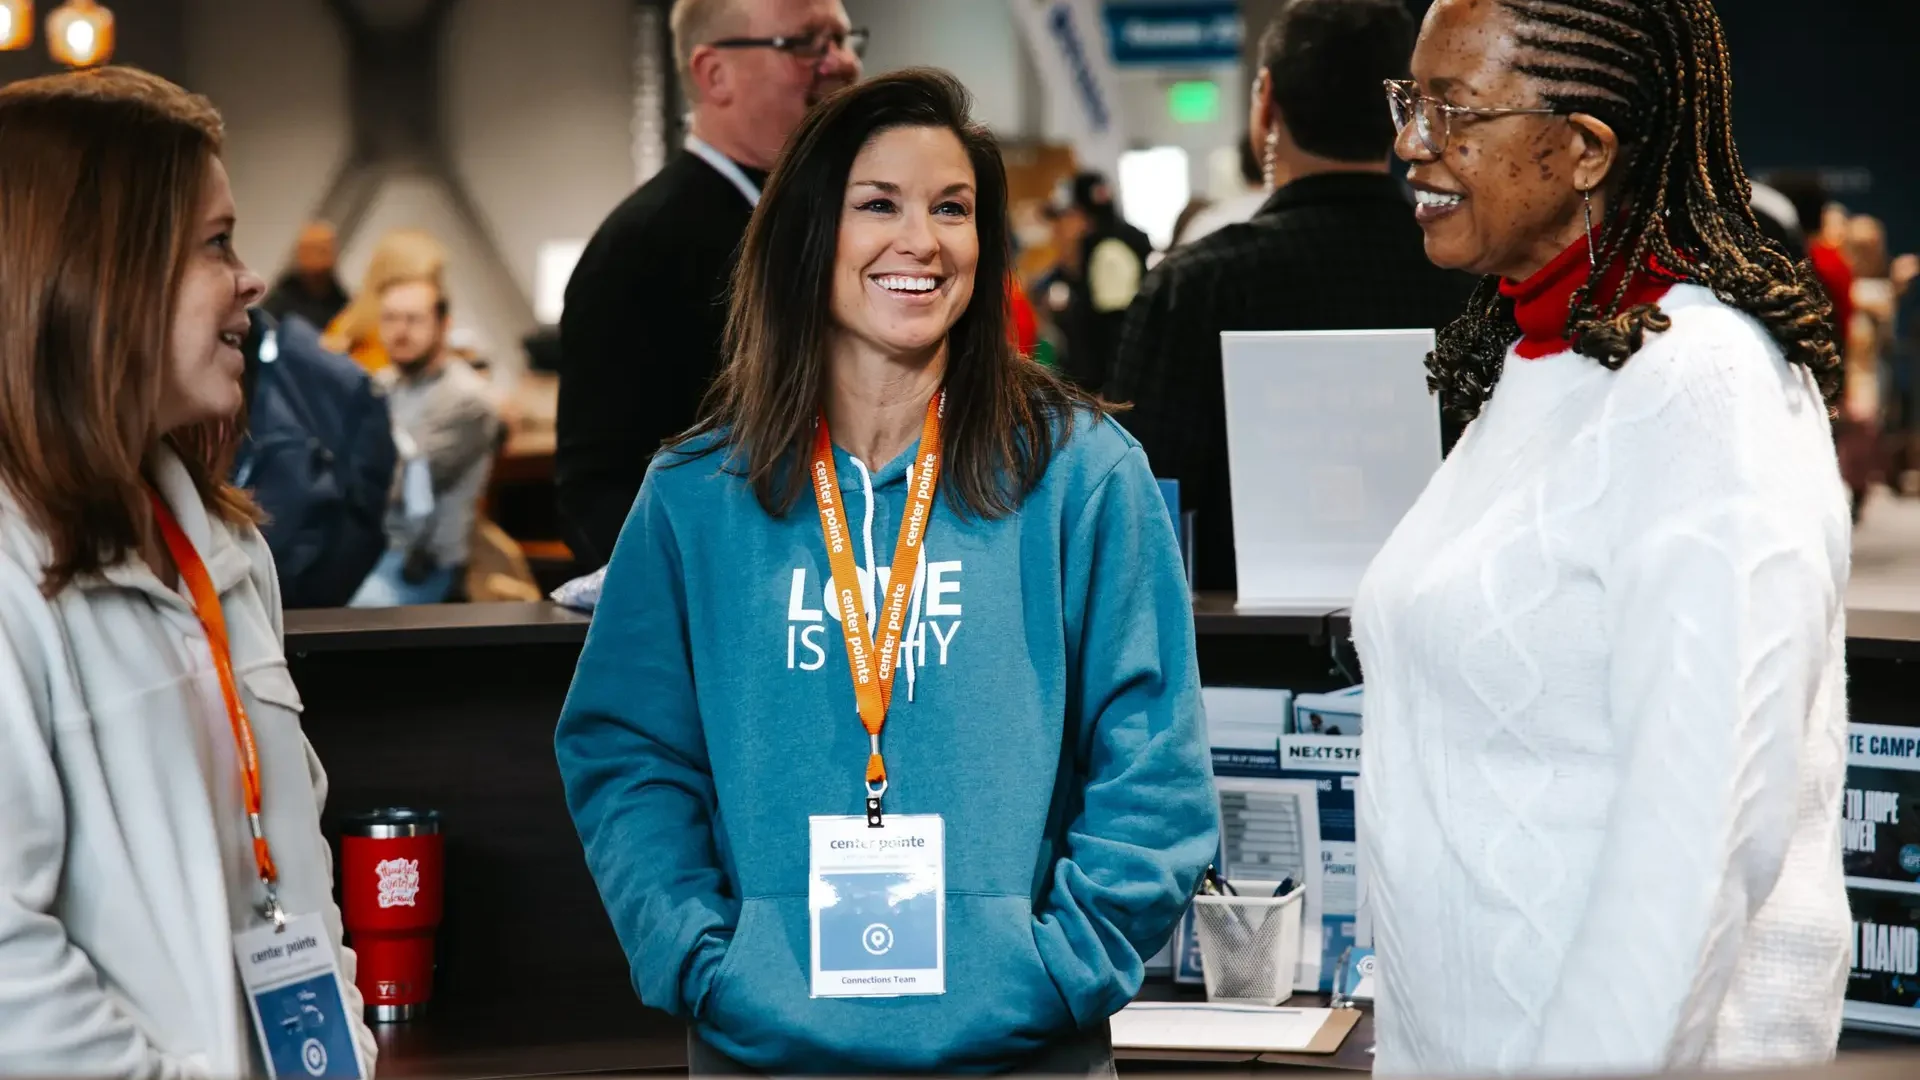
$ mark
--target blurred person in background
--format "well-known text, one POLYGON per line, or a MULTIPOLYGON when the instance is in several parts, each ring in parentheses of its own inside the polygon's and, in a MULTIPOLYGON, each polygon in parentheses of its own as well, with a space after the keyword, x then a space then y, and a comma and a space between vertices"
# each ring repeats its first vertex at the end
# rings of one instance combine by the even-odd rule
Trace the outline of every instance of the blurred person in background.
POLYGON ((1081 172, 1060 186, 1045 213, 1057 222, 1056 239, 1063 246, 1060 265, 1050 278, 1049 293, 1064 347, 1059 367, 1082 388, 1093 394, 1101 393, 1112 365, 1127 307, 1138 293, 1154 249, 1146 234, 1121 218, 1110 184, 1101 173, 1081 172))
POLYGON ((439 603, 455 598, 467 564, 479 505, 502 433, 492 385, 466 362, 453 354, 448 341, 450 306, 441 277, 390 282, 380 294, 380 338, 390 364, 374 376, 385 392, 402 456, 416 462, 395 489, 387 520, 389 547, 349 604, 357 608, 439 603))
POLYGON ((1766 178, 1767 186, 1785 196, 1793 206, 1803 245, 1802 255, 1811 260, 1814 273, 1832 304, 1834 325, 1843 335, 1852 318, 1852 270, 1843 249, 1845 210, 1837 210, 1820 175, 1812 171, 1787 170, 1773 173, 1766 178))
POLYGON ((261 306, 279 322, 284 322, 289 315, 297 315, 317 331, 325 330, 351 300, 337 277, 337 235, 333 226, 324 222, 313 222, 303 227, 297 239, 293 266, 284 273, 261 306))
POLYGON ((444 246, 430 234, 420 229, 397 229, 386 234, 377 242, 358 290, 346 308, 325 328, 321 343, 331 351, 348 355, 370 373, 381 371, 390 363, 381 339, 381 298, 392 283, 438 277, 443 274, 448 260, 444 246))
POLYGON ((686 149, 611 212, 589 243, 567 287, 562 318, 556 465, 557 494, 564 533, 582 572, 605 564, 653 456, 664 442, 689 428, 719 367, 730 277, 750 215, 768 174, 790 134, 815 103, 858 78, 866 34, 852 27, 840 0, 675 0, 669 20, 679 80, 691 110, 686 149))
POLYGON ((1850 295, 1852 314, 1848 323, 1840 327, 1845 371, 1841 415, 1846 422, 1841 439, 1842 470, 1855 490, 1855 517, 1857 521, 1868 492, 1886 479, 1886 458, 1883 434, 1890 418, 1886 413, 1892 398, 1889 359, 1894 340, 1897 293, 1883 223, 1869 215, 1848 215, 1842 227, 1842 250, 1853 276, 1850 295))
POLYGON ((1732 133, 1730 58, 1717 14, 1705 0, 1437 0, 1426 16, 1407 81, 1387 89, 1430 258, 1484 276, 1463 314, 1441 332, 1428 366, 1432 386, 1470 426, 1366 571, 1353 607, 1353 635, 1367 676, 1358 823, 1379 961, 1376 1070, 1383 1075, 1643 1075, 1812 1065, 1834 1056, 1854 936, 1843 873, 1840 823, 1847 754, 1845 642, 1850 530, 1826 412, 1840 372, 1828 301, 1807 269, 1763 239, 1732 133))
POLYGON ((301 699, 283 655, 281 597, 253 503, 223 480, 238 432, 248 314, 266 287, 234 254, 236 211, 222 155, 222 121, 208 101, 143 72, 113 66, 0 87, 0 641, 0 1074, 12 1076, 233 1077, 267 1073, 235 960, 236 934, 272 933, 280 914, 338 970, 338 997, 321 999, 347 1046, 328 1042, 340 1067, 351 1050, 370 1076, 376 1054, 335 905, 329 846, 319 827, 327 780, 300 728, 301 699))
POLYGON ((1805 238, 1800 226, 1798 212, 1792 200, 1783 193, 1767 184, 1756 181, 1752 186, 1751 204, 1763 235, 1780 247, 1782 251, 1796 258, 1805 250, 1805 238))
POLYGON ((1888 388, 1884 398, 1887 430, 1893 434, 1887 473, 1901 495, 1920 496, 1920 290, 1913 287, 1920 274, 1920 255, 1908 253, 1894 258, 1889 269, 1894 295, 1891 336, 1886 357, 1888 388))
POLYGON ((1281 7, 1262 37, 1252 110, 1263 147, 1263 168, 1277 188, 1254 217, 1176 249, 1154 270, 1128 313, 1107 395, 1132 407, 1120 420, 1142 444, 1158 477, 1180 481, 1182 506, 1195 509, 1195 580, 1201 590, 1232 590, 1237 586, 1220 333, 1231 330, 1383 329, 1442 326, 1455 316, 1474 284, 1469 276, 1435 268, 1426 257, 1404 187, 1387 172, 1394 131, 1379 98, 1382 80, 1404 76, 1415 35, 1414 21, 1399 0, 1296 0, 1281 7))
MULTIPOLYGON (((1173 246, 1178 244, 1193 221, 1216 205, 1212 199, 1203 195, 1193 195, 1176 217, 1172 228, 1173 246)), ((1157 256, 1149 259, 1150 264, 1157 263, 1157 256)))
POLYGON ((371 376, 350 359, 324 349, 313 326, 297 315, 280 324, 262 308, 251 311, 252 330, 246 341, 245 393, 247 428, 231 472, 233 484, 247 491, 265 515, 260 527, 273 554, 284 608, 338 607, 346 605, 387 548, 385 517, 398 459, 387 402, 371 376))
POLYGON ((1181 226, 1177 226, 1174 233, 1176 246, 1197 240, 1214 232, 1227 225, 1248 221, 1264 206, 1271 192, 1260 157, 1253 146, 1256 140, 1264 144, 1265 132, 1256 130, 1250 117, 1249 138, 1239 146, 1239 174, 1242 190, 1202 208, 1181 226))
POLYGON ((1867 350, 1854 347, 1855 272, 1845 247, 1847 214, 1832 200, 1822 176, 1812 171, 1783 171, 1768 176, 1769 185, 1782 193, 1793 203, 1805 244, 1804 253, 1831 306, 1831 318, 1842 354, 1841 385, 1834 422, 1836 450, 1849 494, 1852 519, 1858 521, 1878 471, 1877 377, 1854 377, 1867 350))
POLYGON ((1217 809, 1204 731, 1190 601, 1172 525, 1142 453, 1093 398, 1010 349, 1003 290, 1010 252, 1006 172, 994 138, 970 119, 967 91, 945 72, 908 69, 835 95, 800 127, 753 218, 734 288, 730 361, 702 424, 654 460, 609 570, 555 739, 569 806, 642 1001, 688 1021, 693 1075, 1023 1072, 1113 1076, 1107 1019, 1140 992, 1144 961, 1167 941, 1217 847, 1217 809), (919 970, 944 954, 945 993, 857 998, 810 990, 846 985, 845 959, 814 982, 810 958, 862 953, 864 924, 845 899, 810 926, 809 890, 834 887, 809 867, 813 816, 846 815, 822 823, 889 840, 939 814, 945 823, 944 906, 920 887, 874 902, 919 970), (883 665, 858 696, 851 666, 877 654, 883 665), (798 663, 765 650, 802 632, 798 663))

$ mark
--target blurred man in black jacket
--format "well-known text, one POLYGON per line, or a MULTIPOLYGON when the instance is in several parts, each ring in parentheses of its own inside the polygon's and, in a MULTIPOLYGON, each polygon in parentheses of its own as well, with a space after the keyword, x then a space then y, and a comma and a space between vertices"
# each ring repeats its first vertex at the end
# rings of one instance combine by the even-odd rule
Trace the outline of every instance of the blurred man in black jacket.
POLYGON ((1458 316, 1475 282, 1470 276, 1437 269, 1428 261, 1408 197, 1387 167, 1393 136, 1382 80, 1405 77, 1417 28, 1401 0, 1294 0, 1278 12, 1261 41, 1261 68, 1254 85, 1252 134, 1274 192, 1251 221, 1225 227, 1169 254, 1150 274, 1127 314, 1105 396, 1135 406, 1119 419, 1143 444, 1156 476, 1180 481, 1183 507, 1195 510, 1195 578, 1202 590, 1233 590, 1236 584, 1220 335, 1227 330, 1393 329, 1438 327, 1458 316))
POLYGON ((557 495, 568 540, 583 571, 606 563, 653 454, 664 440, 689 428, 720 363, 729 278, 761 186, 787 138, 815 102, 858 78, 865 33, 851 28, 841 0, 676 0, 670 18, 679 78, 692 110, 687 148, 614 210, 592 239, 569 281, 561 325, 562 354, 557 423, 557 495))

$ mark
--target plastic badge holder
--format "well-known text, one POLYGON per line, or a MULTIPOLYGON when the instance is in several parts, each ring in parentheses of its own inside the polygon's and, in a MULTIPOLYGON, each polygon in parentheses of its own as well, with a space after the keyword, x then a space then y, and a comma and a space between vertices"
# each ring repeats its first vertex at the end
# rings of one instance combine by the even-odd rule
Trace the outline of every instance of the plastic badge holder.
POLYGON ((1205 959, 1203 971, 1208 1001, 1273 1006, 1284 1004, 1292 995, 1301 950, 1305 886, 1298 886, 1283 897, 1196 895, 1193 908, 1201 952, 1205 959))

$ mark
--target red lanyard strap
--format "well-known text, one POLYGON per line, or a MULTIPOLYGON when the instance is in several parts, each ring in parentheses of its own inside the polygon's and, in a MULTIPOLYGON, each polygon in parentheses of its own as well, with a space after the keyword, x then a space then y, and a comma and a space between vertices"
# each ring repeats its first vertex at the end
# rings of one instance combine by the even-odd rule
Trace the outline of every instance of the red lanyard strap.
POLYGON ((877 641, 869 634, 845 505, 840 496, 831 438, 824 413, 818 421, 811 471, 860 718, 872 747, 865 775, 870 825, 879 824, 879 801, 888 784, 879 740, 886 721, 899 650, 921 549, 931 517, 941 458, 941 426, 945 397, 944 390, 928 402, 916 469, 890 572, 877 641))
POLYGON ((261 774, 255 738, 235 678, 223 608, 203 561, 160 495, 149 491, 156 523, 175 565, 191 596, 195 612, 206 634, 236 746, 243 783, 245 804, 257 873, 267 891, 267 915, 280 927, 285 918, 274 893, 278 875, 263 828, 261 774))

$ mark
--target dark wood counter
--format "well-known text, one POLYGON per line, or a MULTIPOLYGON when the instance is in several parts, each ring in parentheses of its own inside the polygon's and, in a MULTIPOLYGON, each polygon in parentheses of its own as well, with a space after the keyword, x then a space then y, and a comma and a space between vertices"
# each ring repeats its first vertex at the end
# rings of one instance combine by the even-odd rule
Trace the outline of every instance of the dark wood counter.
POLYGON ((401 648, 559 644, 577 647, 584 643, 589 617, 549 602, 452 604, 378 609, 311 609, 286 612, 286 651, 290 654, 332 650, 368 651, 401 648))
POLYGON ((1849 658, 1897 659, 1912 660, 1920 659, 1920 611, 1850 608, 1847 615, 1848 649, 1849 658))
MULTIPOLYGON (((442 813, 446 839, 448 887, 436 1000, 423 1019, 382 1029, 382 1075, 436 1077, 667 1071, 684 1069, 684 1033, 677 1021, 638 1005, 624 957, 585 867, 554 763, 552 735, 590 620, 549 603, 288 612, 286 649, 306 705, 305 728, 331 778, 325 828, 353 811, 401 803, 435 808, 442 813)), ((1202 677, 1210 684, 1270 686, 1321 692, 1358 679, 1345 611, 1237 611, 1230 596, 1202 595, 1195 605, 1202 677)), ((1849 614, 1850 704, 1856 720, 1911 724, 1920 681, 1920 613, 1856 610, 1849 614)), ((1337 1056, 1285 1063, 1357 1068, 1371 1039, 1370 1018, 1337 1056)), ((1129 1058, 1125 1072, 1192 1072, 1205 1064, 1129 1058)), ((1243 1062, 1212 1069, 1248 1073, 1279 1068, 1243 1062)))
MULTIPOLYGON (((289 653, 323 651, 535 644, 581 645, 591 618, 549 602, 458 604, 384 609, 321 609, 289 611, 286 616, 286 648, 289 653)), ((1326 611, 1315 608, 1238 608, 1230 594, 1202 593, 1194 601, 1196 635, 1202 638, 1234 637, 1297 638, 1310 642, 1343 641, 1352 633, 1347 610, 1326 611)), ((1883 658, 1920 659, 1920 611, 1855 608, 1848 611, 1849 654, 1883 658)))

